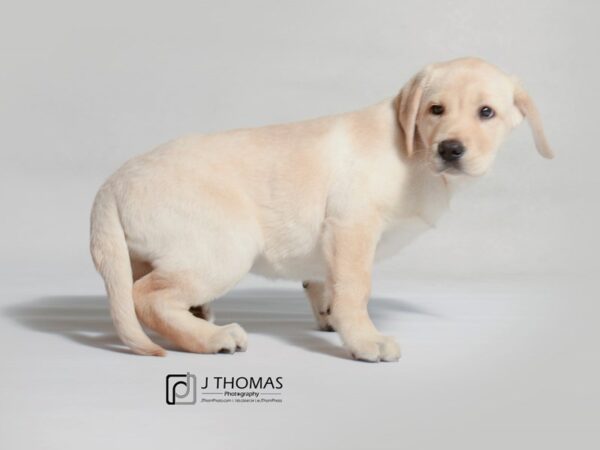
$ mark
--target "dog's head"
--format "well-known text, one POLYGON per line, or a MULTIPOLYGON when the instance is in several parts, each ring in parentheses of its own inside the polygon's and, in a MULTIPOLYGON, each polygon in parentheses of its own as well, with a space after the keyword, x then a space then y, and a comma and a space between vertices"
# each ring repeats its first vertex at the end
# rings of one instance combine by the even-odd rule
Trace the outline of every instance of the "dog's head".
POLYGON ((424 150, 424 158, 435 172, 452 174, 481 175, 488 170, 502 141, 508 132, 526 117, 531 127, 539 154, 552 159, 553 153, 546 140, 537 110, 532 100, 515 79, 507 75, 494 66, 476 58, 464 58, 428 66, 412 78, 402 89, 397 99, 399 123, 403 132, 406 152, 410 156, 416 151, 424 150))

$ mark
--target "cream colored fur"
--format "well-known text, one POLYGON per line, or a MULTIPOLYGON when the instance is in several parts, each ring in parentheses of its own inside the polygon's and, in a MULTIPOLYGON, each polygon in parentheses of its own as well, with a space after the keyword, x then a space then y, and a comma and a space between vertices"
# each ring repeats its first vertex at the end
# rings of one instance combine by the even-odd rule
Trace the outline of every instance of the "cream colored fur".
POLYGON ((159 333, 187 351, 204 353, 231 352, 247 348, 246 332, 237 324, 218 326, 209 321, 208 303, 229 291, 248 271, 274 278, 303 280, 320 328, 336 330, 352 355, 359 360, 397 361, 401 351, 393 338, 382 336, 370 320, 367 310, 373 261, 392 254, 434 224, 447 205, 456 183, 487 171, 504 136, 526 116, 530 119, 538 149, 546 158, 551 156, 534 103, 516 81, 488 63, 471 58, 430 65, 414 77, 396 97, 359 111, 290 124, 183 137, 129 161, 105 182, 95 199, 91 220, 91 250, 95 264, 105 281, 113 319, 121 340, 138 354, 162 355, 165 351, 149 339, 139 323, 159 333), (467 148, 460 170, 444 168, 436 150, 441 139, 460 139, 467 148), (483 104, 494 108, 496 117, 482 122, 476 113, 483 104), (434 116, 428 111, 433 103, 445 106, 444 116, 434 116))

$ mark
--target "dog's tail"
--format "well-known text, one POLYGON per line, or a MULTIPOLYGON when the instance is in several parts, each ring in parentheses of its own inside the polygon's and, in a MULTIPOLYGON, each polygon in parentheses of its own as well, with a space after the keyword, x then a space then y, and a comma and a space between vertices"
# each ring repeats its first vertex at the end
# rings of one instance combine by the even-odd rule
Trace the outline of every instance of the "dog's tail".
POLYGON ((114 196, 105 184, 97 194, 91 214, 90 245, 91 254, 96 268, 104 280, 109 300, 112 319, 121 340, 136 353, 144 355, 151 355, 162 356, 166 354, 165 350, 150 340, 142 328, 136 316, 133 298, 133 281, 131 263, 124 233, 119 216, 114 196))

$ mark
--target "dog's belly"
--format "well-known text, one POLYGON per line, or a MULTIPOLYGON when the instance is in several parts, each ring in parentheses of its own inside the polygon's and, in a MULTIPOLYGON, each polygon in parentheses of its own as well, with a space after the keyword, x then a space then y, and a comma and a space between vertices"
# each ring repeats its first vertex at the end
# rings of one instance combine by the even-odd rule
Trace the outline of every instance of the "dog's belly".
POLYGON ((266 260, 263 256, 257 258, 251 269, 251 273, 274 279, 283 279, 303 281, 304 280, 313 280, 318 281, 324 279, 326 273, 324 260, 321 258, 308 256, 303 258, 296 258, 279 261, 276 263, 266 260))
MULTIPOLYGON (((304 255, 278 258, 268 257, 264 254, 257 257, 251 270, 252 273, 274 279, 305 280, 321 281, 325 279, 326 273, 326 263, 319 245, 315 246, 312 250, 304 255)), ((376 248, 375 261, 379 261, 391 257, 432 227, 420 217, 414 217, 397 222, 383 233, 376 248)))
POLYGON ((326 273, 326 264, 319 247, 315 247, 313 250, 304 255, 298 255, 291 257, 272 258, 262 254, 257 257, 250 271, 252 273, 274 279, 302 280, 311 280, 315 281, 324 280, 326 273))

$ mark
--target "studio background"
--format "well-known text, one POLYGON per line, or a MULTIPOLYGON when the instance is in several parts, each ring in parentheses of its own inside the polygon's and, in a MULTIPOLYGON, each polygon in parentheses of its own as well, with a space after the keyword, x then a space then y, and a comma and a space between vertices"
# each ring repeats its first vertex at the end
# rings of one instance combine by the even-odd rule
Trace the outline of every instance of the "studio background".
POLYGON ((591 1, 420 2, 416 1, 224 2, 55 2, 6 4, 0 21, 1 237, 0 270, 3 364, 0 373, 0 445, 7 448, 78 448, 83 441, 90 448, 102 448, 112 441, 149 447, 191 443, 206 448, 397 448, 408 444, 413 448, 591 448, 598 443, 598 312, 593 278, 598 272, 598 201, 600 153, 596 149, 600 69, 597 59, 599 6, 591 1), (558 156, 550 162, 539 157, 525 121, 505 142, 490 173, 453 199, 452 208, 436 228, 375 270, 373 313, 380 328, 398 338, 405 354, 398 364, 363 365, 346 359, 336 336, 317 333, 299 285, 247 277, 234 293, 216 304, 219 323, 236 320, 250 332, 247 354, 209 357, 173 352, 166 358, 144 358, 113 350, 117 343, 108 315, 101 279, 95 273, 88 252, 89 210, 99 185, 126 160, 178 135, 301 120, 361 108, 395 95, 409 78, 427 63, 469 55, 482 57, 520 78, 541 112, 547 136, 558 156), (180 371, 212 375, 284 375, 286 382, 283 405, 197 405, 184 411, 163 404, 164 375, 180 371))

